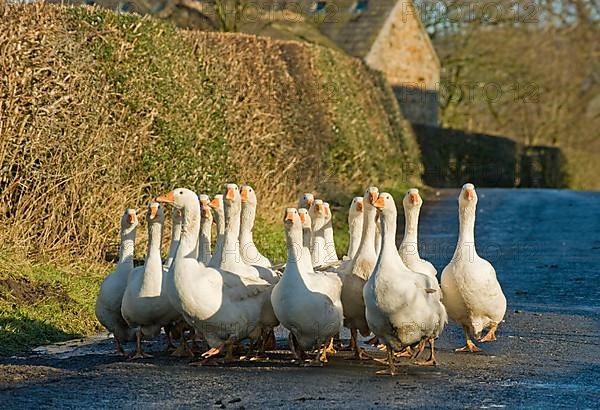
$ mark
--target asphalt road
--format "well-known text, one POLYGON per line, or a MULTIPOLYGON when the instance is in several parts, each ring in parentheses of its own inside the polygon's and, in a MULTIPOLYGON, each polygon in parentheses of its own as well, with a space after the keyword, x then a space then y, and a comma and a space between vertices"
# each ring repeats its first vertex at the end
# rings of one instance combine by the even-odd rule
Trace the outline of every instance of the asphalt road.
MULTIPOLYGON (((111 342, 102 337, 42 350, 30 357, 0 359, 0 408, 192 408, 257 408, 272 407, 295 408, 389 408, 393 407, 478 408, 600 408, 600 284, 600 193, 545 190, 480 189, 476 233, 478 253, 493 263, 509 303, 506 321, 501 325, 497 342, 480 345, 485 351, 479 354, 454 353, 452 349, 462 346, 462 336, 456 324, 450 323, 438 342, 440 366, 433 368, 416 367, 406 360, 399 367, 400 375, 396 377, 375 376, 376 363, 346 360, 347 353, 338 353, 325 368, 306 368, 291 364, 286 351, 275 352, 267 362, 242 362, 220 367, 190 367, 185 359, 174 359, 159 353, 155 358, 131 363, 113 355, 111 342)), ((432 261, 440 271, 452 256, 457 236, 457 191, 444 191, 436 200, 427 202, 422 214, 420 233, 422 256, 432 261)), ((150 351, 163 349, 162 341, 149 345, 150 351)))

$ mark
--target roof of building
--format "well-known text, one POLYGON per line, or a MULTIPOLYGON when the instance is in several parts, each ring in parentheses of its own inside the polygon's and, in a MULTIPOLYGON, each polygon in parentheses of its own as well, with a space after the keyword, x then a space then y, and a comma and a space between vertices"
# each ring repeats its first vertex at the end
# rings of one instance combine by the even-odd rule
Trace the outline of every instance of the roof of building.
POLYGON ((365 57, 368 53, 398 0, 328 0, 324 1, 306 0, 275 0, 270 3, 277 9, 286 8, 302 14, 306 19, 316 24, 320 31, 332 40, 349 54, 358 57, 365 57))

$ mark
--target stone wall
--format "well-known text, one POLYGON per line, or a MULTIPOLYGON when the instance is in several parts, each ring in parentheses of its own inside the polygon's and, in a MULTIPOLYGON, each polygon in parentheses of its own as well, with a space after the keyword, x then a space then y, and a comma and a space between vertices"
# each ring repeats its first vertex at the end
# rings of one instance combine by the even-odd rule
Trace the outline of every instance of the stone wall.
POLYGON ((424 125, 414 125, 414 130, 421 150, 424 168, 423 181, 430 186, 439 187, 458 187, 467 182, 473 182, 476 186, 489 187, 516 187, 561 188, 568 186, 568 176, 566 172, 566 159, 564 154, 558 147, 536 146, 525 147, 509 138, 424 125))

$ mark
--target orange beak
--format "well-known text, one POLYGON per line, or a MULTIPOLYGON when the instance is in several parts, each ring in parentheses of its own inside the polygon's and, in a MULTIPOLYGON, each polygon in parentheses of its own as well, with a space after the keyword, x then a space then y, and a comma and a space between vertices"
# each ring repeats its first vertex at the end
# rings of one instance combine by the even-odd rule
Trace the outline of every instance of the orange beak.
POLYGON ((135 223, 136 219, 136 215, 134 214, 128 214, 128 220, 130 224, 131 224, 135 223))
POLYGON ((170 192, 164 195, 159 196, 155 198, 155 202, 173 204, 174 202, 174 195, 173 191, 170 191, 170 192))
POLYGON ((369 195, 369 202, 373 205, 374 205, 378 198, 378 194, 374 192, 370 192, 369 195))
POLYGON ((156 217, 158 209, 158 207, 150 207, 150 219, 152 220, 156 217))
POLYGON ((416 204, 418 203, 418 198, 419 198, 417 194, 413 193, 412 192, 409 196, 409 199, 411 203, 416 204))
MULTIPOLYGON (((246 190, 242 190, 240 193, 242 202, 247 202, 248 195, 248 191, 246 190)), ((233 199, 232 197, 231 199, 233 199)))
POLYGON ((286 222, 289 221, 293 222, 293 212, 287 212, 287 214, 285 220, 286 222))
POLYGON ((322 204, 317 204, 316 203, 315 208, 318 213, 321 213, 323 208, 324 208, 322 204))
POLYGON ((225 199, 229 200, 233 200, 235 196, 233 188, 227 188, 227 190, 226 194, 225 199))
POLYGON ((209 204, 210 207, 214 208, 218 208, 220 206, 219 201, 217 198, 214 198, 209 204))
POLYGON ((300 219, 303 224, 305 223, 305 217, 304 213, 300 213, 299 215, 300 219))
POLYGON ((205 217, 209 217, 210 215, 210 208, 204 205, 203 207, 202 205, 202 210, 204 218, 205 217))
POLYGON ((363 210, 363 203, 361 202, 357 202, 356 205, 356 210, 360 212, 361 211, 363 210))
POLYGON ((309 199, 305 202, 307 203, 307 207, 310 208, 314 202, 314 200, 313 199, 309 199))
POLYGON ((475 199, 475 194, 474 190, 470 189, 466 189, 464 195, 465 199, 469 200, 470 201, 475 199))
POLYGON ((383 209, 385 204, 384 198, 380 196, 379 196, 375 202, 373 202, 373 206, 374 206, 379 209, 383 209))

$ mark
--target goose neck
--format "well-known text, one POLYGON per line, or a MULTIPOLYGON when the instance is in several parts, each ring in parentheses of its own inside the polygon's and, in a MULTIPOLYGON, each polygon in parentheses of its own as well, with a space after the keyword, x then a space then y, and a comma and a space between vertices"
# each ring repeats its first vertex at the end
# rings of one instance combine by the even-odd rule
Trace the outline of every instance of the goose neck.
POLYGON ((180 242, 182 229, 181 220, 177 220, 173 219, 171 236, 171 240, 169 248, 168 256, 166 264, 168 266, 170 265, 175 257, 180 242))
POLYGON ((310 252, 311 243, 311 239, 312 233, 310 228, 303 228, 303 250, 307 252, 310 252))
POLYGON ((361 239, 357 253, 357 257, 365 255, 369 252, 373 252, 375 251, 374 247, 376 230, 376 224, 375 220, 376 214, 376 209, 370 205, 366 205, 363 218, 362 234, 361 239))
POLYGON ((225 249, 231 250, 231 249, 239 247, 240 221, 240 213, 235 211, 230 208, 228 210, 226 207, 225 220, 225 249))
POLYGON ((475 206, 470 207, 462 207, 459 211, 459 235, 455 252, 453 258, 459 258, 464 252, 468 252, 470 256, 476 254, 474 233, 475 221, 475 206))
POLYGON ((323 232, 318 232, 315 234, 313 233, 312 241, 311 242, 313 250, 316 246, 325 246, 326 242, 323 232))
POLYGON ((387 253, 392 253, 397 254, 395 243, 396 231, 397 230, 395 221, 392 221, 390 215, 384 215, 381 219, 382 246, 382 249, 387 253))
POLYGON ((352 258, 356 254, 358 249, 360 245, 361 240, 360 240, 363 229, 363 218, 357 217, 350 223, 349 227, 349 231, 350 237, 348 251, 348 256, 352 258))
POLYGON ((286 274, 287 272, 289 276, 289 272, 299 274, 300 270, 299 269, 304 263, 304 258, 302 242, 302 229, 295 229, 293 226, 287 233, 286 237, 287 249, 286 274))
POLYGON ((151 273, 162 273, 161 247, 163 226, 162 222, 153 222, 155 223, 150 223, 149 230, 147 255, 145 263, 145 271, 147 275, 151 273))
POLYGON ((324 237, 327 244, 335 243, 334 242, 334 238, 332 220, 330 219, 325 225, 323 231, 324 229, 324 237))
POLYGON ((244 203, 242 206, 241 217, 240 238, 243 236, 252 238, 252 231, 254 224, 255 220, 256 208, 253 204, 248 203, 244 203))
POLYGON ((216 212, 215 217, 217 229, 217 236, 215 246, 214 253, 209 263, 209 266, 214 267, 219 267, 221 264, 225 238, 225 221, 223 213, 216 212))
POLYGON ((410 241, 416 243, 418 239, 418 223, 420 211, 417 207, 406 211, 405 214, 405 228, 404 237, 410 241))
POLYGON ((185 258, 190 257, 195 257, 197 249, 197 240, 200 228, 200 209, 198 201, 189 201, 194 203, 186 204, 184 208, 180 242, 177 252, 177 257, 185 258))
POLYGON ((219 235, 223 236, 225 233, 225 219, 223 214, 217 214, 215 218, 216 219, 217 233, 219 235))
POLYGON ((381 247, 374 272, 372 277, 376 278, 382 275, 385 275, 387 271, 397 271, 397 269, 406 270, 408 269, 402 260, 397 250, 395 242, 396 234, 396 215, 391 212, 387 213, 383 211, 380 218, 381 242, 381 247), (385 267, 390 267, 393 269, 388 269, 385 267))
POLYGON ((134 255, 135 242, 136 234, 136 229, 134 228, 132 229, 123 231, 121 234, 120 248, 119 253, 120 253, 118 265, 128 266, 130 270, 133 269, 134 255))
POLYGON ((408 209, 405 208, 405 225, 404 236, 400 247, 403 257, 415 257, 420 258, 418 252, 418 222, 420 209, 416 208, 408 209))
POLYGON ((212 226, 210 221, 205 221, 207 222, 201 221, 201 229, 199 239, 199 251, 201 256, 209 255, 211 251, 211 240, 212 226))

